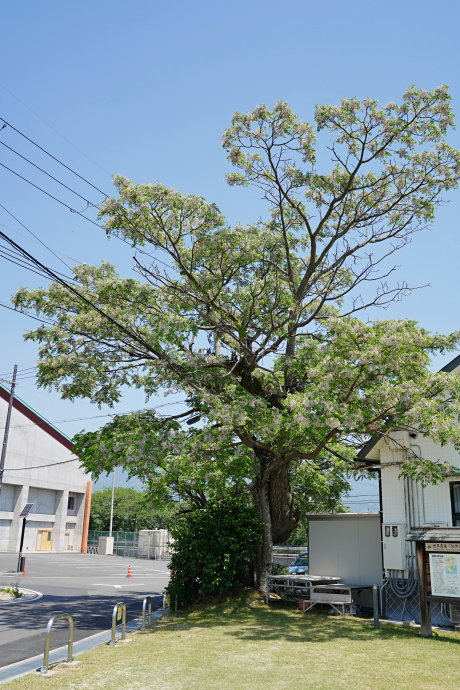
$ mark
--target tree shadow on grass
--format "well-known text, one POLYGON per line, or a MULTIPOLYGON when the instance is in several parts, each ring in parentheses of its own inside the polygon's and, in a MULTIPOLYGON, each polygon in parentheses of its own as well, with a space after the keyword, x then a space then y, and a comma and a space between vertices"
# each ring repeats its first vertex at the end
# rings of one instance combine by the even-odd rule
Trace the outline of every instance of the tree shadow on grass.
MULTIPOLYGON (((283 602, 277 602, 268 606, 260 604, 253 607, 227 605, 180 612, 171 618, 168 625, 160 628, 165 632, 176 633, 181 630, 197 631, 214 627, 228 628, 227 634, 242 640, 267 642, 282 640, 297 643, 321 644, 340 639, 355 642, 367 642, 378 639, 382 641, 398 640, 402 642, 421 640, 420 628, 386 624, 381 624, 379 630, 374 629, 373 620, 347 616, 328 616, 329 607, 313 610, 303 614, 283 602)), ((434 631, 428 642, 459 646, 460 639, 453 635, 441 635, 434 631)), ((156 632, 154 627, 145 634, 156 632)))

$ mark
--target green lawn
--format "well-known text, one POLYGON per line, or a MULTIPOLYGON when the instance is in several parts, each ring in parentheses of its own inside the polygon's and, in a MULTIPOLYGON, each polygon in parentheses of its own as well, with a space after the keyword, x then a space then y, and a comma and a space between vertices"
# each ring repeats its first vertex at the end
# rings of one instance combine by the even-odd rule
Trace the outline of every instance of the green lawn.
POLYGON ((30 675, 7 684, 10 690, 41 688, 65 690, 78 690, 82 688, 113 688, 177 690, 238 689, 264 690, 272 688, 309 688, 358 690, 367 689, 378 690, 438 688, 444 690, 460 688, 460 635, 446 632, 435 633, 432 639, 421 639, 419 629, 386 624, 378 631, 373 630, 373 621, 347 617, 331 617, 314 610, 304 615, 279 601, 267 607, 251 593, 215 604, 210 604, 174 614, 169 622, 155 624, 150 631, 133 633, 131 644, 119 644, 114 648, 103 646, 78 657, 81 663, 72 667, 59 666, 57 674, 49 679, 30 675))

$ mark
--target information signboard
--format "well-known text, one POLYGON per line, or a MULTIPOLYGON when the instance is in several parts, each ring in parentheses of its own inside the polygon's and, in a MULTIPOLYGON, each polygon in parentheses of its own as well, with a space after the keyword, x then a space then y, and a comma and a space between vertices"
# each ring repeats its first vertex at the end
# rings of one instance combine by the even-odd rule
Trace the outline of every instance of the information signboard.
POLYGON ((425 544, 425 548, 427 552, 449 552, 460 553, 460 542, 433 542, 425 544))
POLYGON ((438 596, 460 598, 460 553, 429 553, 430 574, 431 586, 431 596, 438 596))

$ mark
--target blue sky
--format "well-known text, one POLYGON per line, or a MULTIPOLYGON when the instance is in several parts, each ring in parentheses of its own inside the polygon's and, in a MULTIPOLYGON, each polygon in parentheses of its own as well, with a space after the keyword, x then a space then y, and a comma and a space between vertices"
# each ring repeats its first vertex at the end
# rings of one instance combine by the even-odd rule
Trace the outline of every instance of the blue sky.
MULTIPOLYGON (((3 3, 0 36, 0 116, 49 151, 105 193, 111 193, 111 174, 120 172, 139 182, 157 179, 184 192, 201 194, 218 205, 230 222, 250 222, 265 211, 255 192, 228 187, 223 179, 228 166, 219 138, 235 110, 249 110, 258 104, 286 100, 303 119, 312 121, 315 103, 336 103, 342 96, 373 97, 385 103, 399 98, 410 83, 429 90, 442 82, 450 85, 454 110, 460 113, 460 80, 458 66, 458 39, 459 3, 448 0, 371 3, 354 0, 321 2, 299 1, 172 2, 108 1, 70 3, 25 1, 3 3)), ((398 255, 399 277, 414 285, 431 284, 381 315, 414 318, 430 330, 445 332, 457 329, 458 242, 457 237, 460 191, 452 193, 431 231, 416 236, 411 246, 398 255)), ((95 263, 108 258, 124 273, 130 271, 130 252, 121 242, 105 240, 104 232, 0 167, 0 203, 52 248, 82 262, 95 263)), ((23 378, 17 393, 50 420, 75 419, 57 425, 70 435, 84 428, 97 428, 103 419, 77 420, 104 413, 85 401, 62 402, 57 395, 35 390, 33 379, 23 378)), ((36 346, 21 339, 29 320, 0 307, 0 375, 10 372, 15 361, 23 370, 35 365, 36 346)), ((0 139, 96 204, 102 200, 102 195, 58 165, 8 127, 0 133, 0 139)), ((0 145, 0 161, 81 212, 85 206, 83 202, 0 145)), ((6 303, 20 285, 42 285, 44 280, 0 258, 0 301, 6 303)), ((30 239, 6 230, 36 256, 57 270, 67 270, 53 255, 30 239)), ((128 393, 116 408, 121 411, 139 407, 145 402, 140 394, 128 393)), ((26 231, 0 207, 0 223, 26 235, 26 231)), ((460 149, 458 131, 452 133, 448 142, 460 149)), ((73 260, 61 257, 70 266, 73 260)))

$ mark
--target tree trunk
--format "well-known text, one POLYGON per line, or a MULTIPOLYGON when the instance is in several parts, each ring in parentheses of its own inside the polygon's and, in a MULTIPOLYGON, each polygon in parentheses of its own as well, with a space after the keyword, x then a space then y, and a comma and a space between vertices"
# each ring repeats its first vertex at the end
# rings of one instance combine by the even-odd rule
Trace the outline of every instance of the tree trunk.
POLYGON ((258 587, 265 588, 267 575, 271 573, 273 562, 273 545, 286 540, 292 531, 298 525, 299 515, 298 509, 294 504, 289 477, 288 466, 285 464, 266 475, 266 468, 273 461, 274 457, 266 452, 255 452, 259 462, 259 475, 253 486, 254 501, 263 522, 263 541, 256 558, 256 578, 258 587))
POLYGON ((278 544, 286 541, 293 530, 298 525, 299 519, 299 509, 294 503, 291 488, 288 469, 288 465, 285 464, 270 473, 268 482, 269 500, 272 531, 273 544, 278 544))
POLYGON ((262 480, 258 479, 253 489, 254 500, 263 524, 263 536, 262 543, 258 550, 255 561, 255 588, 265 588, 267 575, 269 575, 271 571, 273 560, 273 545, 271 519, 269 505, 269 495, 267 483, 263 484, 262 480))

